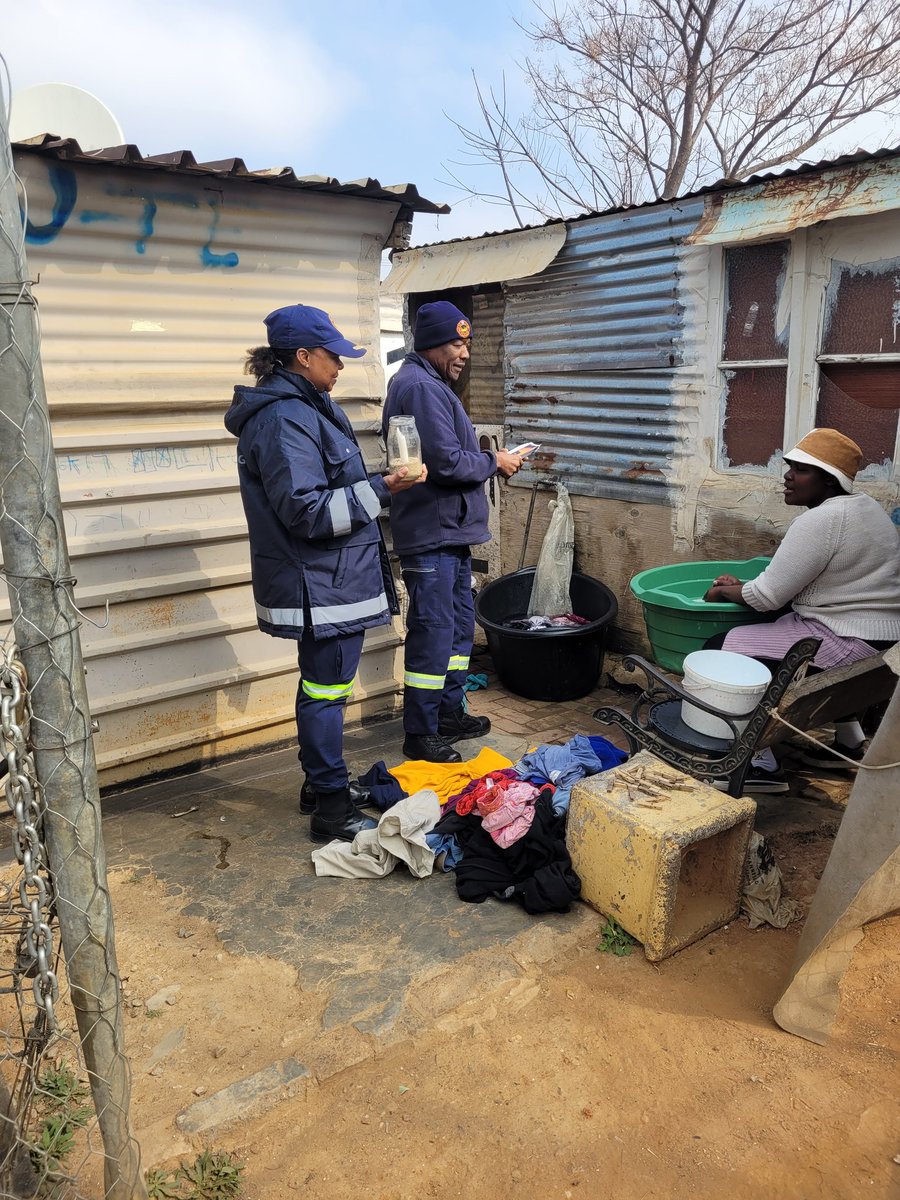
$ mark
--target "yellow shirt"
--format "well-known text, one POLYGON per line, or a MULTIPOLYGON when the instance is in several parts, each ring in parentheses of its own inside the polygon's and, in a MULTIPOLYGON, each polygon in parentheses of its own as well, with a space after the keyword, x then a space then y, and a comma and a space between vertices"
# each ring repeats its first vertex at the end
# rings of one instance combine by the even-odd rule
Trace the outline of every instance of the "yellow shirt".
POLYGON ((435 791, 442 805, 451 797, 459 794, 471 782, 484 776, 493 771, 511 767, 513 762, 489 747, 484 747, 475 758, 458 763, 442 764, 419 760, 405 762, 389 771, 396 778, 405 792, 410 795, 424 788, 435 791))

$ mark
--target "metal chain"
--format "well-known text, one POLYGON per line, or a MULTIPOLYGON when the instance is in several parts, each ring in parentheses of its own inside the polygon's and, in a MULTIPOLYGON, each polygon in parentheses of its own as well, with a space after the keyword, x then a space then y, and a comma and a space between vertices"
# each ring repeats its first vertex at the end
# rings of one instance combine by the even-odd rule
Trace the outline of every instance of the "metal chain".
POLYGON ((6 799, 14 818, 13 845, 16 856, 24 871, 19 886, 19 896, 23 912, 23 933, 27 954, 24 963, 17 963, 17 971, 34 975, 32 987, 36 1003, 47 1015, 49 1033, 56 1027, 54 1006, 59 994, 58 979, 51 966, 54 956, 52 922, 54 918, 55 896, 43 834, 44 804, 41 789, 36 777, 34 761, 23 730, 29 716, 28 694, 23 683, 25 671, 0 648, 0 740, 6 764, 6 799))

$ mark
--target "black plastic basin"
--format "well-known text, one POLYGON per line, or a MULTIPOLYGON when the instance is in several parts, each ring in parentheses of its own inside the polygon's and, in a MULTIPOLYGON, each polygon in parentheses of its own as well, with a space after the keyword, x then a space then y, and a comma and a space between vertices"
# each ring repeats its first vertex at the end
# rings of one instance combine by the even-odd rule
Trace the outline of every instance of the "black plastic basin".
POLYGON ((572 700, 587 695, 597 684, 602 668, 607 627, 617 615, 618 605, 615 595, 601 581, 573 571, 570 588, 573 612, 589 621, 588 625, 531 631, 504 628, 504 621, 525 615, 529 602, 535 570, 531 567, 501 577, 485 586, 475 598, 476 620, 484 630, 498 676, 508 690, 525 698, 552 701, 572 700))

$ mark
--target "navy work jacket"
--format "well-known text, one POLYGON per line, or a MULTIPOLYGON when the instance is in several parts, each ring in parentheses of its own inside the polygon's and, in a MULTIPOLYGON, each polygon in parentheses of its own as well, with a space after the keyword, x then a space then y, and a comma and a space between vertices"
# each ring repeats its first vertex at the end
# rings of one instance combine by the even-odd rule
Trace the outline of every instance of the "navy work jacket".
POLYGON ((255 386, 236 386, 233 401, 224 419, 226 428, 238 438, 237 459, 241 493, 249 531, 253 589, 259 627, 274 636, 298 639, 309 629, 316 639, 348 634, 386 623, 398 608, 378 516, 391 497, 381 476, 369 476, 349 420, 327 395, 320 393, 304 378, 279 367, 255 386))
POLYGON ((407 415, 415 417, 428 474, 425 482, 393 497, 390 520, 394 551, 402 556, 447 547, 481 544, 490 540, 488 524, 489 509, 483 483, 497 471, 495 454, 480 450, 473 425, 457 396, 428 361, 414 352, 408 354, 389 384, 383 418, 383 431, 385 438, 391 415, 407 415))

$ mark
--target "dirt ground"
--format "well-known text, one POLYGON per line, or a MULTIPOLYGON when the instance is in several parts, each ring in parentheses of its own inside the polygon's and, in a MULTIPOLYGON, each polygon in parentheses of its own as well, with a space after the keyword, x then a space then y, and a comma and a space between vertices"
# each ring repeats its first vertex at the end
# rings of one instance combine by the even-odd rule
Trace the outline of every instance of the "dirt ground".
MULTIPOLYGON (((125 993, 127 1047, 133 1063, 133 1119, 147 1165, 171 1164, 205 1144, 234 1152, 245 1164, 245 1195, 260 1200, 331 1200, 356 1195, 375 1200, 410 1200, 414 1197, 541 1198, 712 1200, 900 1197, 900 1110, 897 1067, 900 1056, 900 918, 870 924, 843 983, 841 1011, 830 1042, 822 1048, 780 1031, 770 1016, 792 961, 800 927, 750 930, 743 918, 660 964, 648 964, 638 946, 628 958, 598 952, 600 917, 585 910, 578 942, 513 983, 480 986, 413 1039, 377 1048, 321 1082, 310 1079, 265 1114, 186 1142, 173 1123, 175 1115, 201 1097, 291 1054, 315 1037, 325 997, 299 987, 294 969, 272 960, 230 954, 207 922, 183 916, 184 899, 170 894, 151 876, 117 870, 111 880, 125 993), (175 979, 182 984, 155 1018, 146 1016, 145 1001, 175 979)), ((791 896, 808 902, 831 846, 829 836, 777 834, 773 844, 791 896)))

